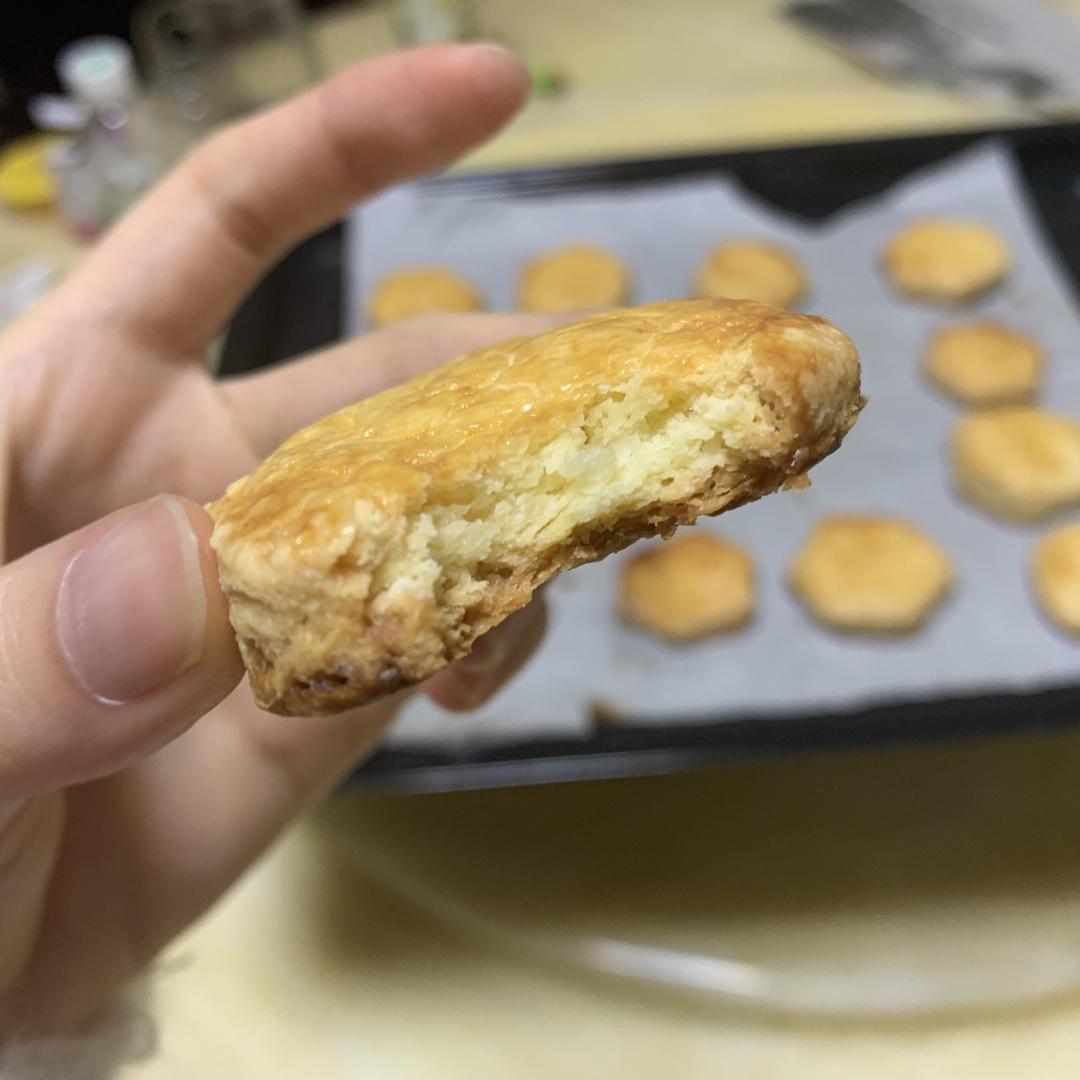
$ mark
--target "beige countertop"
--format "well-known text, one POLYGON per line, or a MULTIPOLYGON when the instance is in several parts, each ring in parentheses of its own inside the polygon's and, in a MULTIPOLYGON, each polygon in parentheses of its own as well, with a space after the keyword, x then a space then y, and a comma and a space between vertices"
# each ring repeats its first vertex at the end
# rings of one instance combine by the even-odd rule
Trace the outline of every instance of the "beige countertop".
POLYGON ((902 963, 956 948, 980 973, 986 989, 1012 993, 1016 979, 1008 948, 1043 963, 1050 942, 1053 962, 1080 957, 1075 915, 1080 897, 1079 735, 1061 733, 932 748, 739 764, 694 775, 443 796, 342 795, 295 827, 231 896, 173 949, 156 984, 163 1045, 156 1060, 131 1072, 141 1080, 298 1076, 462 1080, 706 1079, 718 1076, 772 1080, 1073 1080, 1080 1050, 1080 988, 1040 1005, 979 1013, 879 1020, 777 1016, 627 988, 505 951, 408 904, 385 886, 379 853, 460 899, 480 900, 488 917, 552 927, 562 933, 649 940, 676 932, 688 945, 715 946, 716 936, 784 964, 793 956, 842 977, 869 944, 902 963))
MULTIPOLYGON (((566 73, 569 91, 564 98, 534 99, 507 131, 468 160, 475 167, 508 166, 534 162, 597 160, 987 126, 1021 120, 1022 114, 1002 104, 876 81, 777 15, 782 0, 679 0, 667 4, 649 0, 600 0, 583 7, 579 0, 477 2, 481 32, 511 45, 530 62, 555 67, 566 73)), ((318 37, 326 66, 333 71, 363 53, 393 47, 387 27, 377 10, 355 13, 318 37)), ((1080 11, 1080 0, 1056 0, 1054 6, 1080 11)))

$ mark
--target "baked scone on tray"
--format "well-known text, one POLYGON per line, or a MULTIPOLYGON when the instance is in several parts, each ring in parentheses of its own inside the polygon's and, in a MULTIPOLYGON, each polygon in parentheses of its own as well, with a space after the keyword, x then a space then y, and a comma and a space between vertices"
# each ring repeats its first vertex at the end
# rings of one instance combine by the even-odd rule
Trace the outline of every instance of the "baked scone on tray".
POLYGON ((617 609, 623 620, 669 642, 684 642, 740 629, 751 620, 755 601, 755 573, 751 554, 738 545, 706 533, 690 531, 660 545, 652 545, 623 562, 617 609))
POLYGON ((630 272, 617 256, 595 245, 581 244, 561 247, 531 260, 523 270, 518 291, 518 306, 522 311, 545 312, 562 312, 626 305, 630 291, 630 272))
POLYGON ((484 304, 477 290, 461 276, 446 268, 437 265, 404 269, 387 275, 376 283, 368 308, 368 318, 373 328, 381 328, 417 315, 440 312, 466 312, 482 310, 484 304))
POLYGON ((725 243, 712 249, 699 268, 696 279, 697 293, 705 297, 724 297, 732 299, 748 299, 784 308, 791 308, 803 297, 807 289, 806 271, 794 254, 777 245, 759 241, 748 240, 725 243))
POLYGON ((528 339, 514 339, 476 352, 332 415, 294 435, 210 508, 222 583, 256 700, 263 707, 282 714, 311 715, 341 711, 427 678, 467 652, 476 638, 525 604, 538 586, 563 570, 603 557, 643 538, 773 493, 837 448, 861 409, 859 356, 850 340, 827 321, 744 302, 686 299, 611 312, 528 339))

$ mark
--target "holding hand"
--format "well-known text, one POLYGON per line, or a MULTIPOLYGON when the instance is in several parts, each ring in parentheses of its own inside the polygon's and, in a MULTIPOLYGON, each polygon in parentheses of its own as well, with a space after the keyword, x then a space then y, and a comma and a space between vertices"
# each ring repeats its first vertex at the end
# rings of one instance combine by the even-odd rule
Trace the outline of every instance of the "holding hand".
MULTIPOLYGON (((352 769, 386 727, 401 699, 335 717, 290 720, 257 711, 249 698, 208 541, 211 521, 201 508, 294 430, 333 410, 479 345, 551 326, 547 316, 445 316, 415 320, 269 372, 217 383, 205 373, 205 351, 262 273, 288 248, 385 186, 444 165, 498 129, 527 92, 524 71, 503 49, 480 45, 417 50, 361 64, 296 100, 219 134, 197 149, 109 234, 76 274, 34 311, 0 335, 0 390, 4 564, 0 577, 0 1029, 69 1027, 81 1021, 222 893, 295 813, 352 769)), ((521 665, 542 634, 543 614, 535 605, 518 613, 426 688, 438 702, 454 709, 479 704, 521 665)))

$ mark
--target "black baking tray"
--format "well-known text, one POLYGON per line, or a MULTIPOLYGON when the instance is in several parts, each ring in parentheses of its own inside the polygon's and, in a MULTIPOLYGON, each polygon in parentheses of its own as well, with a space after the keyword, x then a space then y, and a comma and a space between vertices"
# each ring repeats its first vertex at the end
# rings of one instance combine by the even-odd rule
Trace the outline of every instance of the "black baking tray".
MULTIPOLYGON (((1080 653, 1078 649, 1077 683, 1034 692, 955 697, 918 702, 885 702, 843 713, 760 717, 719 714, 715 721, 644 723, 636 717, 633 726, 600 727, 588 738, 533 738, 470 749, 382 749, 354 776, 354 783, 419 791, 508 785, 675 771, 727 758, 963 737, 1071 724, 1080 719, 1080 653)), ((430 182, 462 196, 551 193, 617 187, 694 174, 725 172, 758 198, 804 220, 821 221, 864 198, 878 194, 908 174, 991 136, 1010 147, 1049 243, 1080 300, 1080 122, 1042 126, 715 153, 644 160, 451 175, 430 182)), ((343 298, 342 257, 344 229, 337 225, 302 244, 271 271, 238 313, 224 344, 218 371, 229 376, 273 364, 337 340, 345 323, 343 304, 359 298, 343 298)))

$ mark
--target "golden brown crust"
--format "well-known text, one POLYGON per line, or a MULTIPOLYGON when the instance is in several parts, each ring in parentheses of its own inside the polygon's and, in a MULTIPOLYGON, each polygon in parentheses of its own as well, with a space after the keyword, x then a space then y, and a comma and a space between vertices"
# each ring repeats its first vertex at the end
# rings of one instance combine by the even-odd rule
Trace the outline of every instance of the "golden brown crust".
POLYGON ((941 328, 932 337, 928 346, 924 364, 927 377, 948 395, 965 404, 981 407, 1028 402, 1035 394, 1041 380, 1044 353, 1038 343, 1030 337, 993 322, 971 322, 941 328))
POLYGON ((439 267, 415 267, 386 275, 376 285, 369 304, 368 317, 370 324, 376 328, 389 325, 417 315, 440 312, 469 312, 481 310, 484 305, 478 292, 470 283, 452 271, 439 267))
POLYGON ((991 410, 965 418, 956 425, 952 445, 954 480, 957 490, 970 501, 994 515, 1012 521, 1033 521, 1080 502, 1080 426, 1070 418, 1030 407, 1016 406, 991 410))
POLYGON ((804 296, 807 288, 806 274, 800 261, 790 252, 780 246, 758 241, 740 241, 723 244, 713 249, 699 268, 696 280, 697 293, 704 297, 751 300, 777 307, 790 308, 804 296))
POLYGON ((942 549, 917 529, 904 521, 882 517, 837 516, 820 522, 792 564, 790 578, 791 587, 813 615, 826 626, 845 631, 879 633, 903 633, 918 629, 946 592, 952 576, 950 561, 942 549))
POLYGON ((898 232, 883 250, 883 262, 889 277, 899 291, 915 298, 948 304, 970 300, 999 282, 1010 269, 1011 256, 1003 240, 990 228, 978 222, 925 219, 911 224, 898 232))
POLYGON ((620 582, 619 611, 624 620, 673 641, 687 641, 710 634, 735 630, 745 625, 752 615, 754 604, 754 566, 749 554, 740 547, 703 532, 678 537, 633 556, 624 563, 620 582))
POLYGON ((265 708, 299 714, 337 711, 430 676, 469 650, 474 639, 524 604, 538 585, 565 569, 769 493, 834 450, 861 409, 858 356, 849 340, 823 319, 793 315, 747 302, 679 301, 609 313, 529 339, 518 339, 485 349, 341 411, 298 433, 211 507, 222 581, 256 698, 265 708))
POLYGON ((521 310, 537 312, 575 311, 623 305, 629 299, 630 277, 624 264, 614 255, 598 247, 587 245, 575 245, 561 248, 538 257, 527 264, 523 271, 519 288, 518 305, 521 310))
POLYGON ((1080 634, 1080 525, 1073 524, 1050 533, 1035 548, 1032 558, 1032 574, 1037 597, 1047 615, 1061 628, 1073 634, 1080 634))

